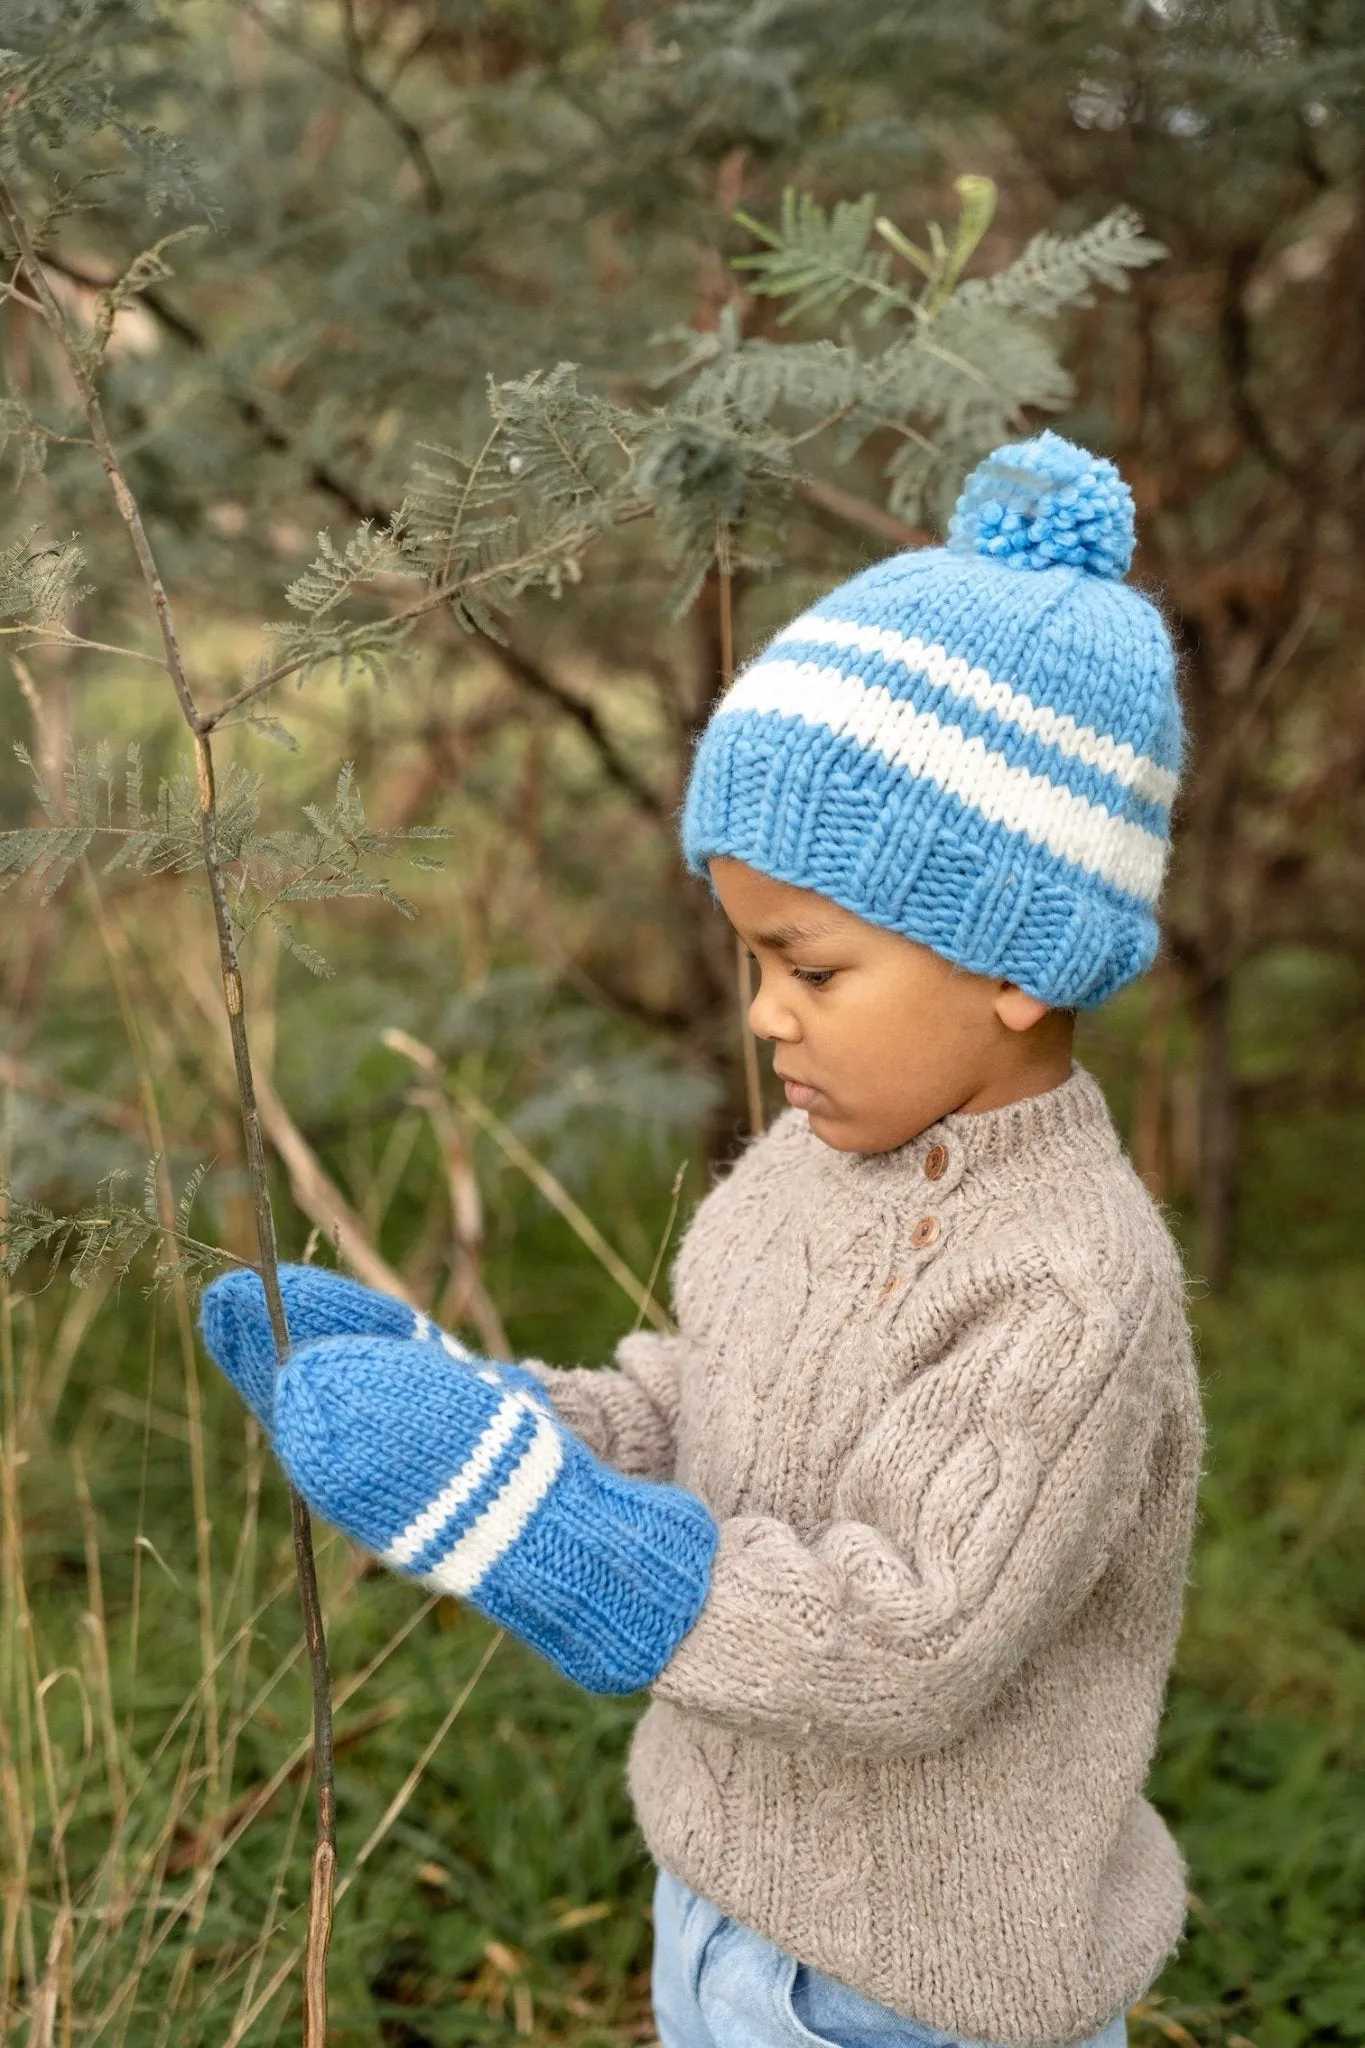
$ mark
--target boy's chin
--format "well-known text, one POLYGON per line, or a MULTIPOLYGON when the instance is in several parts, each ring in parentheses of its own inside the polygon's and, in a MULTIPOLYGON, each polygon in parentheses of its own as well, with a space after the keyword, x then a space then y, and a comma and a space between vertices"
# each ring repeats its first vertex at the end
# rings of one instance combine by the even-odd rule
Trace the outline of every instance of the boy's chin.
POLYGON ((841 1116, 836 1112, 823 1111, 817 1105, 807 1112, 809 1126, 813 1134, 831 1149, 850 1154, 873 1156, 898 1150, 919 1135, 919 1129, 903 1131, 888 1125, 879 1125, 875 1120, 841 1116))
POLYGON ((813 1134, 831 1149, 851 1153, 873 1153, 889 1149, 889 1144, 880 1143, 857 1119, 849 1119, 814 1106, 807 1113, 809 1126, 813 1134))

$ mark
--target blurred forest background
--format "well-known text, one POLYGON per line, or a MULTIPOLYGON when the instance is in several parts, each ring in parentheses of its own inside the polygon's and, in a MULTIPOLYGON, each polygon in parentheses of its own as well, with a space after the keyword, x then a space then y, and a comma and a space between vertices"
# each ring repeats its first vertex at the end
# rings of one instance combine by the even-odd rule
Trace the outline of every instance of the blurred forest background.
MULTIPOLYGON (((802 602, 882 552, 931 540, 967 464, 1007 432, 1049 419, 1119 461, 1139 504, 1138 581, 1158 594, 1179 637, 1192 746, 1159 967, 1082 1033, 1139 1166, 1187 1245, 1212 1431, 1198 1554, 1154 1792, 1191 1859, 1191 1936, 1129 2028, 1142 2048, 1365 2043, 1365 1175, 1365 580, 1365 9, 1355 0, 839 0, 400 0, 0 0, 0 161, 78 354, 65 361, 5 233, 5 635, 0 819, 0 1159, 14 1230, 82 1216, 64 1261, 35 1252, 3 1282, 0 2036, 30 2043, 261 2043, 298 2037, 297 1965, 307 1890, 308 1706, 282 1485, 238 1406, 194 1353, 192 1271, 146 1286, 179 1191, 184 1233, 249 1260, 255 1247, 209 910, 186 830, 189 749, 130 549, 76 401, 89 370, 168 588, 197 692, 221 706, 286 658, 307 664, 219 727, 224 818, 281 1244, 405 1292, 491 1351, 595 1361, 660 1297, 677 1230, 747 1125, 734 950, 675 855, 674 820, 692 740, 729 668, 802 602)), ((467 1613, 420 1600, 323 1532, 319 1558, 337 1682, 341 1865, 330 2040, 440 2047, 520 2038, 597 2048, 648 2040, 649 1880, 619 1768, 636 1705, 584 1699, 467 1613)))

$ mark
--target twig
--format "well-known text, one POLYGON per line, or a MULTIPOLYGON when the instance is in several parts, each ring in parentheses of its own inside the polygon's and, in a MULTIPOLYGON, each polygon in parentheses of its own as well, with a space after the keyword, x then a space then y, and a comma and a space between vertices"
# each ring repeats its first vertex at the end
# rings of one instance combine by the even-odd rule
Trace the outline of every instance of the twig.
MULTIPOLYGON (((403 1277, 383 1259, 367 1234, 363 1222, 325 1170, 285 1106, 265 1072, 256 1075, 256 1098, 261 1128, 287 1170, 292 1194, 300 1209, 337 1250, 344 1261, 363 1283, 418 1307, 403 1277)), ((206 971, 192 954, 185 953, 180 962, 184 984, 206 1020, 217 1030, 222 1020, 206 971)))
MULTIPOLYGON (((670 1207, 646 1286, 646 1292, 653 1298, 672 1236, 680 1204, 682 1187, 686 1176, 688 1163, 685 1159, 675 1173, 671 1191, 670 1207)), ((637 1319, 631 1334, 639 1330, 644 1320, 643 1311, 637 1311, 637 1319)))
POLYGON ((138 661, 163 670, 167 667, 164 657, 119 645, 90 639, 70 631, 64 627, 26 621, 19 621, 0 627, 0 636, 33 635, 32 643, 103 652, 125 659, 138 661))
POLYGON ((479 637, 492 659, 525 688, 551 703, 576 724, 595 750, 607 774, 649 816, 661 822, 668 814, 663 800, 620 751, 593 705, 570 691, 548 670, 511 644, 481 633, 479 637))
MULTIPOLYGON (((510 562, 496 562, 469 575, 430 586, 421 598, 389 618, 385 623, 391 629, 401 628, 461 600, 476 595, 486 585, 527 570, 562 553, 562 540, 554 535, 510 562)), ((200 714, 194 731, 204 736, 211 734, 230 714, 267 693, 281 681, 329 657, 310 650, 288 658, 243 687, 212 712, 200 714)), ((640 505, 620 514, 617 523, 623 526, 648 516, 650 508, 640 505)))
POLYGON ((338 1254, 364 1284, 416 1306, 406 1282, 369 1241, 361 1221, 324 1169, 272 1086, 262 1075, 258 1084, 258 1097, 263 1129, 287 1169, 293 1195, 300 1207, 336 1247, 338 1254))
MULTIPOLYGON (((630 1267, 613 1248, 562 1184, 469 1087, 455 1079, 449 1083, 466 1114, 487 1133, 504 1153, 560 1213, 636 1307, 658 1330, 669 1332, 672 1327, 667 1316, 630 1267)), ((389 1048, 421 1065, 427 1057, 436 1059, 431 1050, 402 1030, 386 1029, 380 1036, 389 1048)))
MULTIPOLYGON (((7 182, 0 178, 0 211, 48 326, 80 393, 94 446, 129 537, 159 629, 167 672, 187 726, 194 737, 203 855, 217 935, 224 995, 229 1022, 263 1285, 280 1364, 289 1352, 289 1335, 280 1289, 267 1164, 256 1099, 236 945, 220 851, 211 731, 199 712, 186 675, 172 611, 138 506, 125 477, 106 425, 93 365, 71 331, 32 244, 21 209, 7 182)), ((325 2048, 327 2030, 325 1964, 332 1923, 331 1896, 336 1864, 335 1797, 332 1763, 331 1685, 308 1512, 298 1494, 291 1494, 295 1559, 313 1689, 316 1808, 316 1833, 305 1970, 304 2048, 325 2048)))
POLYGON ((454 1250, 449 1320, 458 1322, 467 1310, 488 1355, 509 1360, 513 1353, 502 1320, 482 1278, 482 1259, 484 1238, 482 1204, 467 1145, 444 1092, 442 1066, 434 1050, 400 1032, 390 1038, 392 1049, 404 1051, 425 1077, 427 1085, 413 1091, 410 1101, 426 1114, 446 1169, 454 1250))
MULTIPOLYGON (((753 997, 750 958, 742 940, 736 934, 735 945, 737 982, 747 1111, 750 1135, 759 1137, 765 1128, 756 1038, 748 1019, 753 997)), ((722 693, 728 693, 734 682, 733 598, 728 531, 722 527, 718 529, 716 553, 718 586, 722 693)))
MULTIPOLYGON (((337 1888, 337 1901, 343 1898, 361 1868, 392 1827, 413 1794, 425 1768, 461 1712, 505 1636, 500 1629, 491 1638, 473 1674, 457 1696, 419 1758, 337 1888)), ((298 1963, 300 1950, 296 1948, 284 1960, 245 2012, 240 2013, 223 2047, 236 2048, 282 1987, 298 1963)))
POLYGON ((62 1085, 12 1055, 0 1052, 0 1087, 69 1109, 90 1120, 121 1131, 142 1135, 145 1127, 143 1117, 136 1110, 111 1102, 80 1089, 62 1085))
POLYGON ((466 1682, 383 1814, 355 1856, 354 1860, 337 1889, 338 1900, 344 1897, 362 1868, 409 1802, 428 1764, 466 1704, 505 1637, 505 1631, 499 1628, 491 1637, 474 1671, 466 1682))
POLYGON ((824 512, 844 524, 860 528, 903 549, 932 546, 934 537, 928 529, 909 525, 881 507, 820 478, 807 477, 797 481, 795 494, 817 511, 824 512))
POLYGON ((364 50, 356 27, 351 0, 342 0, 342 29, 347 61, 341 66, 286 29, 253 0, 244 0, 244 11, 283 46, 336 82, 353 87, 375 110, 396 135, 410 159, 422 185, 424 205, 429 212, 440 212, 444 205, 444 193, 420 130, 401 112, 364 67, 364 50))
POLYGON ((735 943, 737 992, 740 1015, 747 1114, 750 1136, 761 1136, 765 1128, 757 1041, 748 1017, 754 998, 750 956, 742 940, 737 935, 735 943))
POLYGON ((341 0, 344 43, 346 52, 346 76, 392 129, 410 158, 422 186, 425 207, 429 212, 438 213, 444 208, 445 195, 421 131, 397 107, 382 87, 371 77, 364 64, 364 50, 355 19, 354 0, 341 0))

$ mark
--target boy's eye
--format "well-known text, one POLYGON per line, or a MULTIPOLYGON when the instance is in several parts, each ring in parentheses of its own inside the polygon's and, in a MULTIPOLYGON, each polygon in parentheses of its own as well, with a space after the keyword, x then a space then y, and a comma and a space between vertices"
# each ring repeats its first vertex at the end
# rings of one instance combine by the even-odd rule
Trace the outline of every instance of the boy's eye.
POLYGON ((791 972, 798 981, 813 987, 825 986, 833 977, 833 970, 819 970, 793 966, 791 972))

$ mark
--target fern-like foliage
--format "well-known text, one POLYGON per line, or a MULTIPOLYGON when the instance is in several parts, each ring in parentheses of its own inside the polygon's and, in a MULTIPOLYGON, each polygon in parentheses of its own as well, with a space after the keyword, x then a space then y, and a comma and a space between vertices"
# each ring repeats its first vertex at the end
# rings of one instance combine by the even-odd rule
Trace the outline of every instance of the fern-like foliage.
POLYGON ((398 532, 391 528, 376 529, 368 520, 362 525, 343 553, 338 553, 327 532, 317 535, 319 552, 308 569, 289 586, 287 593, 289 603, 315 623, 323 622, 356 591, 402 569, 398 532))
POLYGON ((489 386, 487 435, 472 456, 439 445, 421 448, 400 513, 382 530, 364 524, 343 551, 322 534, 316 559, 288 591, 289 602, 304 618, 276 630, 276 656, 310 667, 325 659, 372 670, 407 637, 410 609, 439 600, 467 628, 497 633, 497 616, 533 587, 558 593, 580 576, 582 556, 594 540, 639 505, 631 477, 643 420, 582 387, 575 366, 562 364, 552 371, 489 386), (373 605, 383 586, 402 577, 411 578, 412 602, 382 616, 344 617, 346 605, 373 605))
POLYGON ((556 594, 580 577, 582 557, 595 538, 614 524, 634 499, 632 472, 641 426, 639 418, 583 388, 576 366, 563 363, 551 371, 490 386, 488 434, 472 459, 447 449, 425 449, 414 471, 407 503, 407 560, 435 589, 450 590, 452 608, 463 623, 485 627, 527 590, 540 586, 556 594))
MULTIPOLYGON (((276 930, 287 949, 314 973, 329 973, 325 960, 299 936, 286 913, 287 907, 336 900, 377 899, 407 917, 414 907, 373 864, 414 841, 423 848, 406 854, 407 865, 421 870, 441 867, 427 845, 450 836, 442 827, 414 827, 395 834, 370 828, 349 763, 341 769, 330 806, 304 805, 304 829, 261 831, 262 778, 230 763, 218 783, 218 834, 234 921, 244 935, 264 918, 276 930)), ((194 778, 188 767, 159 783, 154 803, 145 807, 140 749, 132 744, 118 772, 107 747, 74 751, 67 763, 60 792, 51 789, 23 747, 16 748, 47 822, 0 832, 0 890, 21 883, 44 903, 51 900, 80 861, 107 846, 103 872, 131 869, 145 875, 192 873, 202 866, 201 824, 194 778)))
POLYGON ((876 193, 868 193, 858 200, 838 202, 829 213, 810 194, 789 189, 783 193, 779 228, 771 229, 742 211, 735 218, 766 245, 762 251, 736 259, 736 267, 750 272, 750 289, 756 294, 789 300, 779 320, 784 326, 804 317, 830 319, 856 298, 862 299, 861 318, 870 325, 890 310, 913 313, 916 296, 894 277, 891 252, 871 246, 876 210, 876 193))
POLYGON ((718 557, 729 566, 770 567, 776 563, 789 511, 793 463, 786 438, 758 423, 750 427, 729 407, 711 402, 705 387, 696 387, 675 406, 655 417, 642 445, 637 481, 640 494, 652 512, 677 572, 670 597, 676 615, 689 608, 709 567, 718 557))
POLYGON ((158 1192, 163 1160, 155 1155, 146 1162, 139 1199, 128 1199, 128 1172, 119 1169, 101 1180, 91 1208, 62 1214, 24 1197, 0 1179, 0 1273, 13 1278, 32 1260, 44 1258, 53 1272, 61 1266, 73 1286, 86 1287, 99 1275, 120 1283, 147 1250, 156 1252, 148 1287, 149 1293, 180 1277, 199 1283, 235 1259, 190 1233, 193 1206, 209 1170, 206 1164, 196 1166, 178 1196, 173 1227, 162 1222, 158 1192))
POLYGON ((1128 206, 1118 206, 1077 235, 1036 234, 1017 257, 992 277, 972 278, 959 293, 964 307, 988 305, 1030 320, 1048 320, 1068 306, 1088 306, 1096 284, 1118 292, 1127 291, 1129 272, 1157 262, 1167 253, 1163 245, 1145 232, 1137 215, 1128 206))
MULTIPOLYGON (((0 168, 8 175, 19 173, 36 158, 60 159, 59 153, 96 137, 115 143, 124 163, 136 172, 145 205, 155 215, 171 207, 187 207, 212 221, 217 217, 185 139, 148 120, 133 118, 111 90, 111 69, 121 55, 130 69, 151 72, 159 46, 166 48, 175 32, 162 9, 146 0, 11 0, 5 9, 3 43, 0 49, 0 101, 6 109, 0 128, 0 168)), ((43 247, 58 220, 80 203, 80 190, 67 183, 50 192, 46 211, 34 221, 36 246, 43 247)))
POLYGON ((970 173, 954 181, 961 211, 950 236, 934 220, 927 224, 927 249, 915 244, 893 222, 877 215, 875 192, 852 202, 838 202, 829 214, 809 193, 787 190, 782 198, 780 227, 773 231, 742 211, 735 218, 768 246, 762 251, 736 259, 736 267, 750 272, 754 293, 791 301, 779 319, 784 326, 804 317, 831 318, 859 298, 861 323, 872 326, 890 312, 929 321, 951 294, 994 217, 996 189, 991 179, 970 173), (894 271, 893 255, 919 275, 917 280, 903 278, 894 271))
POLYGON ((14 621, 39 627, 57 620, 87 592, 81 581, 85 558, 75 536, 62 541, 43 538, 39 527, 33 526, 7 547, 0 549, 0 621, 14 621))
POLYGON ((991 220, 996 196, 989 179, 965 176, 956 182, 962 210, 950 233, 931 221, 922 247, 877 213, 875 195, 826 211, 807 194, 786 194, 776 230, 739 216, 768 246, 738 263, 751 273, 751 290, 789 301, 781 320, 811 319, 855 309, 873 347, 850 338, 779 343, 741 337, 733 317, 700 344, 691 336, 675 372, 685 380, 690 408, 731 417, 749 432, 785 433, 790 446, 806 446, 828 433, 836 462, 849 462, 872 434, 891 435, 898 443, 886 464, 889 508, 902 518, 944 514, 966 466, 1017 428, 1028 410, 1058 410, 1072 390, 1045 325, 1068 306, 1086 304, 1095 285, 1125 286, 1128 273, 1165 253, 1123 207, 1079 234, 1036 236, 1016 261, 991 278, 961 279, 991 220))
POLYGON ((712 561, 766 568, 778 562, 806 449, 826 435, 836 463, 848 463, 874 434, 895 441, 885 472, 890 509, 907 518, 944 510, 964 468, 1017 427, 1026 410, 1062 407, 1071 389, 1045 325, 1056 313, 1163 253, 1125 209, 1075 236, 1040 236, 997 278, 962 280, 994 214, 995 188, 988 178, 958 179, 959 216, 947 231, 930 221, 922 247, 878 212, 875 193, 825 209, 807 193, 787 191, 776 228, 737 216, 766 246, 739 261, 754 292, 786 301, 781 324, 855 314, 860 335, 781 342, 743 336, 735 306, 726 307, 713 334, 678 328, 665 338, 675 356, 653 385, 669 395, 656 405, 624 408, 588 388, 573 364, 489 386, 487 433, 473 454, 432 446, 420 452, 400 516, 382 532, 363 525, 344 550, 322 535, 316 560, 288 593, 302 620, 278 631, 278 656, 310 666, 325 659, 372 669, 400 645, 420 610, 441 601, 463 625, 497 636, 500 616, 535 587, 556 594, 579 577, 586 552, 611 528, 649 515, 675 564, 674 609, 686 609, 712 561), (378 615, 375 601, 410 577, 411 596, 378 615))

